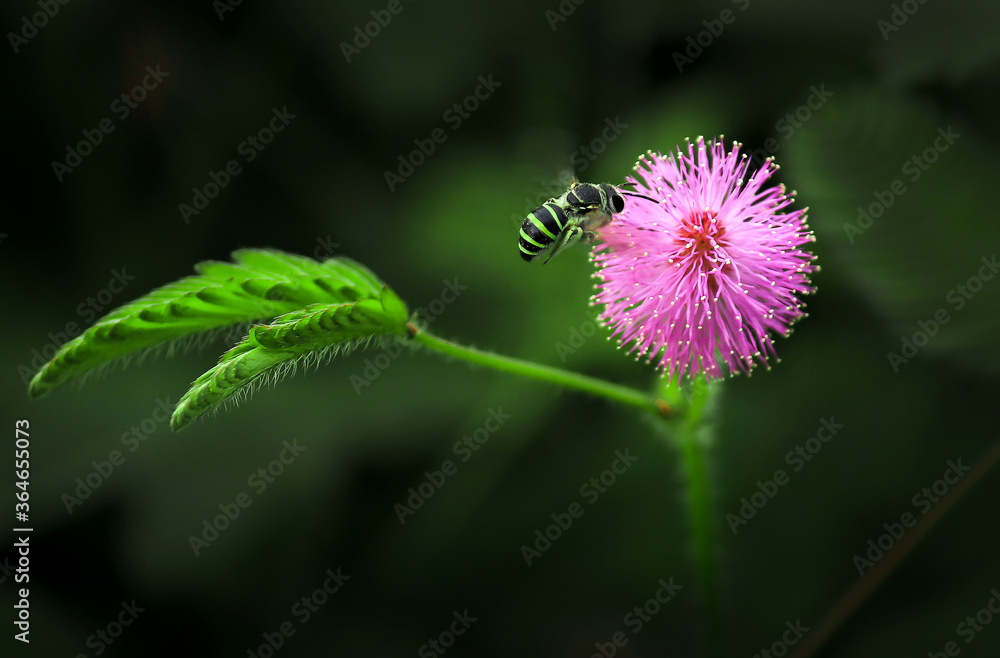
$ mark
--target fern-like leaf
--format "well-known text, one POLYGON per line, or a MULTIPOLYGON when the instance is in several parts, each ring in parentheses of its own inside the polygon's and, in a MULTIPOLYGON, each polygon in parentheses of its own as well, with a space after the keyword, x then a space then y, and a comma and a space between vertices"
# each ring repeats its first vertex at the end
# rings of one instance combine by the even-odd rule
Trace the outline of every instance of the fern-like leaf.
POLYGON ((328 304, 311 304, 304 309, 278 316, 271 324, 253 326, 245 338, 221 357, 217 365, 196 380, 178 404, 171 419, 171 427, 176 432, 199 416, 240 395, 249 392, 269 376, 275 381, 302 362, 318 362, 359 343, 386 336, 404 334, 406 330, 407 309, 395 293, 386 286, 376 298, 363 299, 350 303, 328 304))
POLYGON ((274 250, 244 249, 233 253, 234 263, 210 261, 195 266, 198 274, 164 286, 111 312, 82 334, 69 342, 35 375, 29 386, 29 396, 38 398, 69 380, 116 360, 146 349, 202 333, 242 323, 264 320, 291 313, 313 304, 350 304, 360 300, 381 298, 384 284, 364 266, 345 258, 332 258, 322 262, 274 250))

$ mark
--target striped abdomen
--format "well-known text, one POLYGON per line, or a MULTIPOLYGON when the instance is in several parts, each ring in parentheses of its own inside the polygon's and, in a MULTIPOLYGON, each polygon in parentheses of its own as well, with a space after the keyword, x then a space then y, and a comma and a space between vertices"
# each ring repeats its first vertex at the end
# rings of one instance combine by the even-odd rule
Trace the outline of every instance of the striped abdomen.
POLYGON ((567 218, 562 208, 554 202, 550 201, 528 214, 520 229, 518 244, 521 256, 525 261, 530 261, 548 249, 567 225, 567 218))

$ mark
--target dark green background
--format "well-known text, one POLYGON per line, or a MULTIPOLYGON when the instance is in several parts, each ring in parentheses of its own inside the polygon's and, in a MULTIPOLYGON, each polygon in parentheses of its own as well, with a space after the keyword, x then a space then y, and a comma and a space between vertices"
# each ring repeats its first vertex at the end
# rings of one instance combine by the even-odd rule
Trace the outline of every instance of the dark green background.
MULTIPOLYGON (((448 279, 468 287, 430 325, 441 336, 560 366, 558 345, 591 320, 592 267, 580 247, 543 267, 523 264, 515 248, 518 217, 548 196, 543 187, 616 116, 629 127, 579 174, 582 180, 621 182, 640 151, 671 149, 686 137, 724 135, 756 150, 772 146, 784 181, 809 208, 821 270, 806 319, 778 347, 781 364, 725 383, 712 459, 728 656, 751 656, 780 639, 787 621, 813 628, 858 576, 852 559, 913 505, 910 498, 942 476, 948 460, 978 461, 996 440, 1000 280, 989 281, 960 311, 947 299, 1000 245, 995 199, 1000 5, 988 2, 928 2, 885 40, 878 24, 894 11, 889 2, 716 2, 585 2, 551 30, 547 3, 411 2, 348 64, 339 46, 387 3, 243 3, 220 19, 210 3, 90 3, 74 0, 3 64, 5 186, 0 257, 4 280, 3 394, 10 437, 15 418, 30 418, 32 430, 32 634, 34 655, 96 655, 86 639, 134 598, 145 610, 104 655, 244 655, 287 620, 297 625, 279 655, 413 655, 465 608, 478 619, 447 655, 590 656, 667 577, 684 587, 618 656, 702 656, 703 629, 690 553, 679 454, 628 409, 422 353, 402 354, 358 395, 351 381, 377 353, 357 353, 258 393, 251 402, 173 435, 164 423, 70 516, 62 499, 162 401, 173 404, 225 345, 136 365, 29 402, 22 370, 106 283, 116 268, 136 277, 105 311, 245 245, 344 255, 368 264, 415 309, 439 297, 448 279), (293 438, 308 449, 198 558, 188 539, 293 438), (626 448, 640 459, 529 569, 519 550, 626 448), (403 526, 392 508, 496 408, 512 418, 403 526), (781 467, 789 483, 735 536, 723 519, 781 467), (235 157, 243 171, 187 226, 177 208, 235 157), (51 165, 107 116, 116 129, 60 184, 51 165), (291 607, 338 567, 351 578, 307 624, 298 626, 291 607), (392 193, 383 174, 439 127, 448 139, 392 193), (896 374, 886 357, 941 308, 950 321, 896 374), (285 105, 296 117, 252 163, 238 154, 238 145, 285 105), (907 188, 853 244, 842 228, 898 178, 907 188), (158 63, 170 75, 123 121, 109 107, 158 63), (784 460, 831 416, 845 428, 796 474, 784 460), (501 86, 455 131, 442 115, 490 74, 501 86), (672 56, 726 10, 735 18, 682 72, 672 56), (962 136, 913 182, 902 168, 949 126, 962 136), (791 133, 782 121, 822 85, 834 95, 791 133)), ((1000 647, 1000 622, 966 645, 954 629, 1000 586, 996 503, 1000 480, 991 473, 964 498, 827 646, 826 656, 924 656, 956 639, 964 656, 994 656, 1000 647)), ((646 388, 655 374, 606 341, 603 330, 564 360, 567 368, 646 388)), ((17 30, 38 5, 18 0, 2 8, 3 32, 17 30)), ((1 618, 10 633, 13 583, 4 577, 1 618)), ((5 520, 13 505, 10 467, 3 478, 5 520)))

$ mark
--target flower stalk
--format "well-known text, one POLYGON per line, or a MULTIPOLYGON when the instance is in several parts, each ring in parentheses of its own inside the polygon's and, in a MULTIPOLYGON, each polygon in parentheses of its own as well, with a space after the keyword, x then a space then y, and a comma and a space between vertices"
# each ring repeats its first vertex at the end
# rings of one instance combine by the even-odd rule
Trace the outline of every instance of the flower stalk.
POLYGON ((413 340, 428 348, 450 357, 464 360, 477 365, 545 382, 597 396, 659 416, 664 416, 670 413, 669 407, 664 400, 635 389, 585 375, 528 361, 505 356, 474 348, 462 346, 439 338, 419 329, 416 325, 408 322, 407 327, 413 340))
MULTIPOLYGON (((718 601, 717 556, 714 519, 707 453, 713 440, 714 428, 711 422, 715 403, 721 383, 712 384, 701 379, 696 379, 690 389, 690 396, 685 405, 678 410, 679 419, 675 430, 669 436, 680 449, 688 492, 687 498, 692 546, 705 614, 707 641, 710 656, 722 656, 723 634, 718 601)), ((670 392, 664 397, 677 397, 681 387, 674 383, 662 387, 670 392)))

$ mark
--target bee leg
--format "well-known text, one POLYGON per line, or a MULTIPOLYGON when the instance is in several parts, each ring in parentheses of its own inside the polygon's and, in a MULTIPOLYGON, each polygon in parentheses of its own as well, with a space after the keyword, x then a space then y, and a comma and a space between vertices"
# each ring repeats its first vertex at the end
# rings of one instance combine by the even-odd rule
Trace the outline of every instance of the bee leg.
POLYGON ((571 226, 564 230, 553 245, 552 250, 549 256, 543 264, 548 262, 562 251, 576 243, 584 232, 579 226, 571 226))

